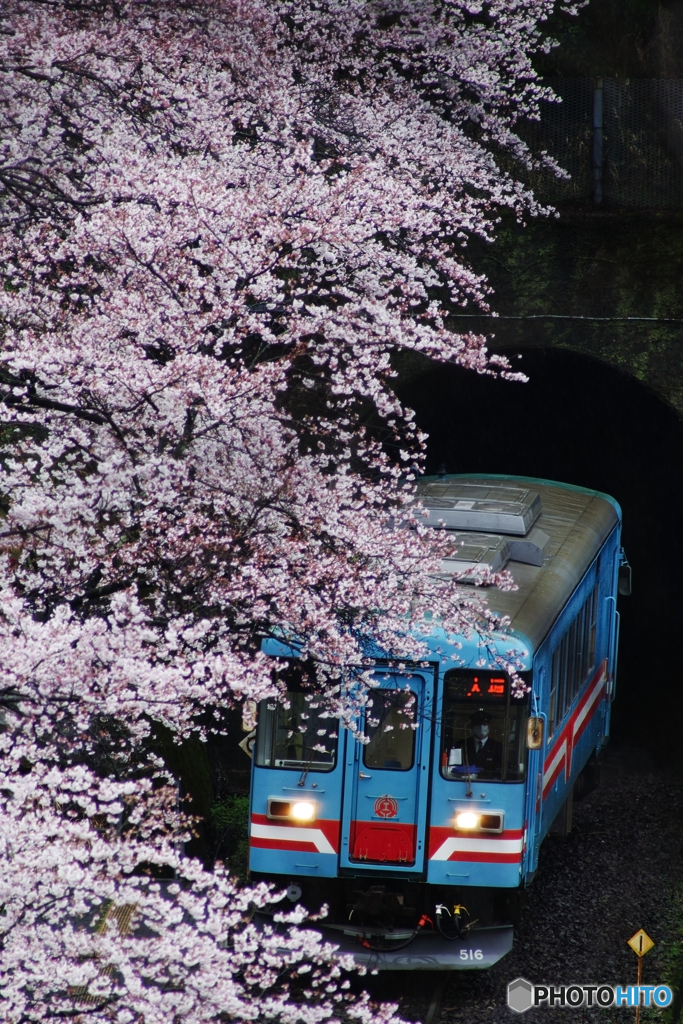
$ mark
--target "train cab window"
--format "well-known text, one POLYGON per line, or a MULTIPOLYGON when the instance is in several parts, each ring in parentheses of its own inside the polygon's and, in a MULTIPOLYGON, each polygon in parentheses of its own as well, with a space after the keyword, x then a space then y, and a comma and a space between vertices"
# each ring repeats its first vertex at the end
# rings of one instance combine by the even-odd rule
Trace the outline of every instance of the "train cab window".
POLYGON ((327 715, 318 698, 305 689, 306 682, 304 670, 295 665, 288 672, 285 679, 287 688, 285 696, 286 704, 270 698, 259 702, 257 731, 255 749, 255 762, 257 766, 315 771, 330 771, 335 767, 337 744, 337 720, 327 715))
POLYGON ((525 730, 528 713, 528 701, 526 697, 514 698, 510 695, 508 677, 499 672, 455 669, 445 673, 442 730, 441 773, 444 778, 455 780, 463 778, 513 782, 524 780, 526 760, 525 730))
POLYGON ((366 708, 365 733, 369 740, 363 751, 363 764, 369 768, 395 770, 407 770, 413 767, 415 747, 415 724, 416 702, 415 694, 407 690, 389 689, 374 690, 369 696, 366 708))

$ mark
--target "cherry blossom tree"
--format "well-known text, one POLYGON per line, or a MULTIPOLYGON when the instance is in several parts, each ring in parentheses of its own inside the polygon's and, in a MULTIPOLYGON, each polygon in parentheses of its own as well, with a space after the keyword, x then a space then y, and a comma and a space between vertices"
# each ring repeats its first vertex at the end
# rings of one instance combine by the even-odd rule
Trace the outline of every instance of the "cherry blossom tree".
MULTIPOLYGON (((396 658, 420 658, 425 617, 438 609, 441 629, 489 637, 503 626, 479 598, 437 574, 449 540, 421 526, 413 489, 425 442, 392 390, 394 354, 409 350, 483 372, 514 376, 505 360, 487 352, 484 338, 449 331, 448 312, 471 304, 488 309, 486 283, 466 261, 469 236, 491 237, 501 208, 521 218, 543 212, 506 167, 535 164, 515 129, 546 94, 532 70, 550 0, 185 0, 9 0, 0 44, 2 261, 0 387, 4 406, 1 546, 3 683, 1 794, 3 1019, 22 1022, 60 1016, 126 1022, 234 1018, 321 1021, 333 1015, 342 991, 339 964, 315 933, 283 923, 281 936, 255 929, 249 914, 272 898, 260 887, 242 891, 218 869, 212 874, 179 852, 185 830, 151 740, 155 722, 184 737, 240 700, 278 694, 261 642, 268 635, 289 638, 314 665, 330 714, 356 725, 338 679, 363 672, 370 642, 396 658)), ((474 581, 510 586, 510 578, 480 575, 474 581)))

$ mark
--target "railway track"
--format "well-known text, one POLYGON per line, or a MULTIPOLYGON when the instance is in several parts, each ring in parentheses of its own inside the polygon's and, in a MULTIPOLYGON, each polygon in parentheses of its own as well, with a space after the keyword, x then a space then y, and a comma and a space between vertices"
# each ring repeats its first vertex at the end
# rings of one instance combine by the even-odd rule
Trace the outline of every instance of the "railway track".
MULTIPOLYGON (((507 983, 520 976, 536 984, 636 984, 636 959, 626 940, 642 926, 657 944, 644 962, 644 984, 662 983, 671 947, 678 939, 680 909, 683 903, 683 766, 658 762, 657 757, 643 748, 610 745, 605 752, 601 787, 574 806, 574 829, 567 838, 549 837, 542 847, 538 873, 532 885, 512 952, 487 971, 385 973, 373 998, 399 1003, 399 1014, 404 1020, 424 1024, 498 1024, 512 1016, 506 1005, 507 983)), ((547 1008, 531 1009, 521 1018, 525 1024, 541 1021, 570 1024, 612 1024, 608 1011, 594 1007, 558 1010, 547 1008)))
POLYGON ((424 1024, 439 1024, 445 999, 447 989, 450 978, 450 973, 444 972, 442 977, 437 983, 424 1020, 424 1024))

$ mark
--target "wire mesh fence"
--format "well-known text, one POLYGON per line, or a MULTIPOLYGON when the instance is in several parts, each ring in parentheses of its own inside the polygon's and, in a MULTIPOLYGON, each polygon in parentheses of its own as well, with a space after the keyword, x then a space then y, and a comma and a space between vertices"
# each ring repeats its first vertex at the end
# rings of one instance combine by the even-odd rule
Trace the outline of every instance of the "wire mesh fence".
POLYGON ((558 180, 549 170, 531 172, 527 180, 541 200, 553 203, 602 201, 602 205, 637 208, 683 208, 683 80, 631 80, 574 78, 546 80, 560 98, 560 103, 542 103, 541 121, 524 126, 524 136, 535 152, 546 150, 572 175, 569 181, 558 180), (596 147, 596 133, 600 138, 596 147))
POLYGON ((544 202, 591 201, 593 182, 592 156, 593 142, 592 126, 594 82, 593 78, 574 78, 545 80, 562 102, 556 103, 542 102, 541 121, 526 123, 521 133, 534 154, 547 151, 570 176, 569 180, 558 179, 550 170, 533 171, 527 179, 537 197, 544 202))

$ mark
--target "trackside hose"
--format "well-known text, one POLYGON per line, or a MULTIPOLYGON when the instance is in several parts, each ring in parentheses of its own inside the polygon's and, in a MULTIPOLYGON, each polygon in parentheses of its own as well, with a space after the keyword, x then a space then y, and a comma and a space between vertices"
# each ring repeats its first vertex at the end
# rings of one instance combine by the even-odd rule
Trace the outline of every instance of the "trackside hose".
POLYGON ((434 924, 431 918, 424 913, 419 920, 418 924, 411 936, 407 939, 400 943, 392 943, 389 945, 377 946, 373 945, 365 936, 358 935, 357 939, 363 947, 376 952, 396 951, 405 948, 412 943, 423 928, 429 924, 434 931, 434 924))
POLYGON ((436 906, 436 927, 442 937, 450 941, 462 940, 477 921, 477 919, 466 924, 463 918, 463 913, 469 917, 469 913, 463 905, 458 904, 454 905, 452 914, 445 905, 441 904, 436 906), (455 934, 451 934, 444 928, 443 919, 444 914, 451 918, 455 929, 455 934))

